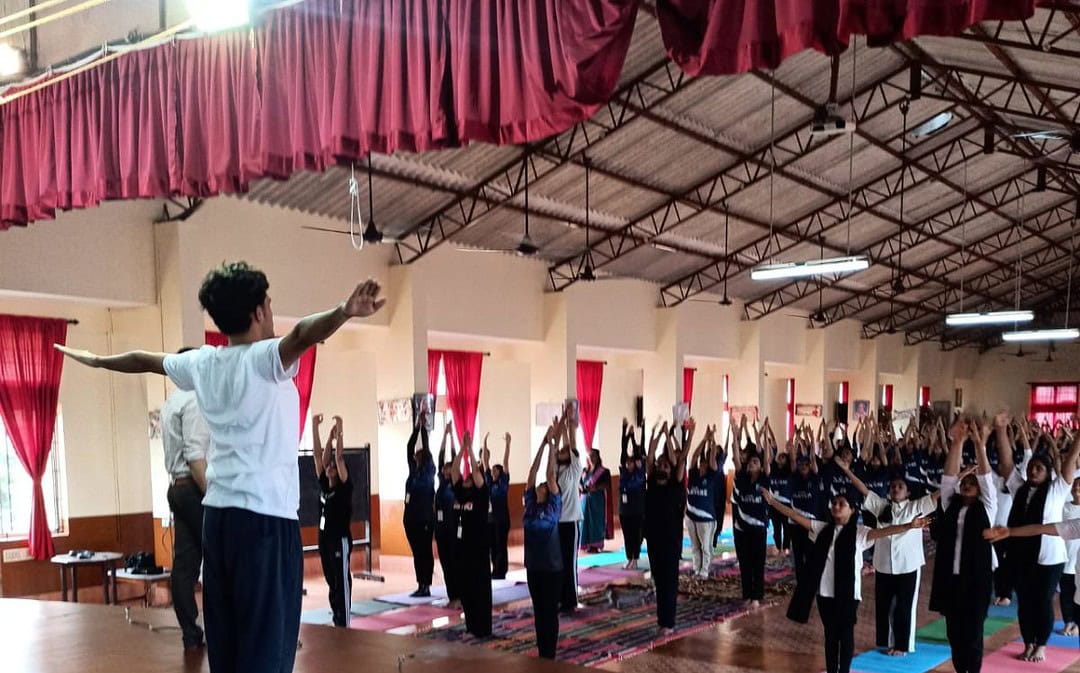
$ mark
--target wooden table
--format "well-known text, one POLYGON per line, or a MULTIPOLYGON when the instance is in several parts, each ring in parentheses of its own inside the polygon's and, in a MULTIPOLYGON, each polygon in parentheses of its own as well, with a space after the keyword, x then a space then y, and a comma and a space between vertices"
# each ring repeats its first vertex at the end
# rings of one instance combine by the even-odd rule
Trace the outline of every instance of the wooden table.
POLYGON ((117 594, 117 580, 135 582, 143 582, 144 586, 144 594, 143 601, 144 607, 149 607, 152 603, 151 598, 154 586, 157 582, 171 579, 171 573, 168 569, 161 573, 154 574, 134 573, 125 569, 119 569, 115 568, 111 568, 113 595, 113 604, 119 604, 117 594))
POLYGON ((104 604, 110 604, 109 586, 111 579, 111 573, 115 566, 116 561, 122 559, 123 555, 117 552, 95 552, 87 558, 82 558, 68 554, 59 554, 51 558, 50 562, 58 565, 60 569, 61 583, 61 596, 63 601, 68 601, 68 586, 67 573, 70 568, 73 602, 78 602, 78 568, 85 566, 100 566, 102 571, 104 604))

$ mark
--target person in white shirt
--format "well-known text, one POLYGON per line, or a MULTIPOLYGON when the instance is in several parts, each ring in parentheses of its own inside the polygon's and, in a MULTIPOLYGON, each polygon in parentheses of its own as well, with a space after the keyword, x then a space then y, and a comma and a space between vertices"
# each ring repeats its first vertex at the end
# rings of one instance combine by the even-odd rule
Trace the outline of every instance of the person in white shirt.
POLYGON ((854 629, 861 600, 861 561, 863 552, 873 546, 876 540, 927 527, 928 519, 919 516, 902 525, 871 529, 858 523, 847 497, 841 494, 833 496, 830 501, 831 522, 811 520, 782 503, 769 490, 762 490, 762 496, 769 505, 798 525, 807 530, 813 546, 804 576, 808 581, 797 585, 787 612, 788 619, 806 624, 815 597, 823 626, 825 641, 826 673, 849 673, 854 650, 854 629))
MULTIPOLYGON (((203 646, 203 631, 197 622, 199 612, 195 596, 195 586, 202 562, 202 536, 203 514, 202 499, 206 489, 206 456, 210 441, 210 434, 192 391, 175 390, 167 399, 160 412, 165 465, 170 481, 167 498, 173 517, 173 561, 170 582, 174 611, 181 629, 183 646, 186 650, 203 646)), ((179 351, 181 354, 193 349, 186 348, 179 351)))
POLYGON ((583 512, 579 498, 575 496, 579 491, 580 479, 582 472, 581 459, 576 446, 576 435, 578 424, 577 413, 572 404, 568 403, 563 411, 565 440, 557 455, 557 480, 562 499, 562 509, 559 521, 559 537, 561 549, 563 570, 560 597, 560 611, 564 614, 573 614, 577 607, 577 571, 577 553, 579 534, 579 525, 583 518, 583 512))
MULTIPOLYGON (((1007 412, 1001 411, 995 417, 995 441, 998 458, 998 463, 994 480, 997 496, 997 514, 992 526, 1007 526, 1014 496, 1007 486, 1007 481, 1014 471, 1014 450, 1016 443, 1011 430, 1012 424, 1007 412)), ((1006 540, 994 545, 998 566, 994 573, 994 605, 1010 606, 1014 587, 1011 565, 1008 556, 1010 545, 1006 540)))
MULTIPOLYGON (((1015 538, 1039 536, 1058 536, 1067 542, 1080 541, 1080 518, 1074 518, 1055 523, 1027 525, 1013 528, 1007 527, 995 527, 984 532, 984 537, 991 542, 999 542, 1011 537, 1015 538)), ((1071 596, 1074 614, 1080 615, 1080 587, 1079 585, 1071 596)), ((1074 575, 1080 574, 1080 559, 1077 559, 1072 569, 1074 575)), ((1068 596, 1063 596, 1061 600, 1067 600, 1068 596)))
POLYGON ((995 519, 997 507, 997 492, 986 451, 986 437, 990 431, 989 425, 981 430, 974 423, 958 417, 950 430, 950 446, 941 483, 940 502, 943 513, 936 517, 930 535, 938 543, 930 600, 930 609, 944 615, 954 669, 959 673, 980 673, 983 654, 983 630, 991 598, 994 562, 993 548, 982 536, 995 519), (976 465, 961 470, 963 447, 969 436, 973 438, 976 451, 976 465))
MULTIPOLYGON (((876 645, 889 656, 902 656, 915 650, 914 624, 921 569, 925 562, 922 531, 911 531, 898 536, 884 538, 874 549, 876 624, 876 645)), ((877 527, 905 524, 919 517, 930 516, 936 509, 940 491, 910 501, 908 484, 903 473, 895 473, 889 481, 889 500, 884 499, 869 489, 852 471, 846 462, 835 458, 835 463, 851 481, 854 487, 864 498, 863 509, 873 515, 877 527)))
MULTIPOLYGON (((1045 660, 1045 647, 1053 628, 1054 616, 1053 601, 1066 561, 1065 543, 1057 536, 1044 536, 1031 539, 1013 540, 1009 552, 1018 601, 1018 620, 1025 645, 1021 660, 1039 662, 1045 660)), ((1080 446, 1080 433, 1065 459, 1058 459, 1056 441, 1052 433, 1047 436, 1051 452, 1033 454, 1026 430, 1021 423, 1020 434, 1024 449, 1023 460, 1007 481, 1007 487, 1015 495, 1008 521, 1009 527, 1055 523, 1061 520, 1064 506, 1069 499, 1080 446)))
MULTIPOLYGON (((1067 557, 1059 589, 1059 601, 1064 627, 1061 633, 1065 635, 1080 635, 1080 630, 1077 623, 1080 618, 1080 612, 1075 611, 1073 598, 1076 592, 1076 568, 1080 560, 1080 539, 1066 539, 1062 536, 1065 540, 1067 557)), ((1072 484, 1071 492, 1072 500, 1063 507, 1062 521, 1080 519, 1080 478, 1075 478, 1072 484)))
POLYGON ((179 355, 136 351, 104 356, 56 345, 59 351, 85 365, 126 373, 154 373, 168 376, 182 390, 193 390, 211 433, 204 501, 204 616, 209 664, 213 673, 284 673, 292 670, 295 659, 302 593, 303 559, 298 520, 299 484, 297 444, 299 433, 299 395, 292 380, 304 351, 331 336, 351 318, 371 316, 384 305, 378 282, 369 280, 357 286, 339 306, 304 318, 283 338, 274 338, 274 322, 266 275, 243 262, 225 264, 209 272, 200 289, 198 301, 229 340, 228 347, 205 347, 179 355))

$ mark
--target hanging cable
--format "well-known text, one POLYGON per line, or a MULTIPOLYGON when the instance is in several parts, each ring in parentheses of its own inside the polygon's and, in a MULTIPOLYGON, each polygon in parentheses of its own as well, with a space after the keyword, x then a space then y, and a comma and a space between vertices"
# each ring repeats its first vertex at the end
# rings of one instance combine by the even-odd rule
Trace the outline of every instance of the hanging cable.
MULTIPOLYGON (((966 213, 968 206, 968 166, 967 157, 964 157, 963 174, 963 198, 961 214, 961 236, 962 240, 961 251, 961 261, 960 296, 960 312, 964 313, 965 287, 965 281, 967 274, 966 247, 966 213)), ((962 146, 960 151, 963 152, 962 146)))
MULTIPOLYGON (((365 242, 362 235, 363 224, 360 212, 360 202, 358 182, 355 177, 355 162, 350 167, 350 174, 347 185, 349 197, 349 236, 352 247, 358 251, 363 250, 365 242)), ((369 152, 368 157, 369 197, 371 190, 370 176, 371 172, 370 164, 371 160, 369 152)))
POLYGON ((774 221, 774 189, 776 165, 775 156, 775 107, 776 91, 775 70, 771 72, 770 80, 771 84, 770 105, 770 142, 769 146, 770 164, 769 203, 769 241, 767 247, 770 256, 770 260, 773 260, 774 221))
POLYGON ((902 140, 901 173, 899 215, 899 230, 897 264, 896 273, 897 281, 894 285, 894 294, 897 294, 896 290, 902 286, 902 279, 903 229, 904 225, 907 159, 907 148, 908 144, 907 129, 907 117, 909 110, 909 102, 906 98, 899 107, 902 114, 902 140))
POLYGON ((1074 206, 1074 215, 1070 224, 1070 252, 1067 276, 1067 285, 1065 315, 1065 322, 1064 327, 1069 328, 1071 302, 1071 296, 1073 281, 1073 274, 1075 258, 1075 238, 1074 234, 1076 222, 1080 208, 1080 199, 1078 199, 1074 206))
MULTIPOLYGON (((849 170, 848 193, 847 234, 846 255, 851 257, 851 234, 853 207, 853 165, 854 143, 854 132, 849 135, 849 170)), ((849 94, 851 102, 851 119, 854 124, 856 121, 856 115, 855 96, 857 80, 856 78, 857 66, 857 39, 852 42, 852 83, 851 90, 849 94)))
POLYGON ((1020 310, 1022 270, 1022 236, 1024 213, 1024 192, 1021 190, 1018 202, 1018 218, 1016 224, 1017 241, 1016 245, 1017 249, 1015 289, 1015 309, 1020 310))

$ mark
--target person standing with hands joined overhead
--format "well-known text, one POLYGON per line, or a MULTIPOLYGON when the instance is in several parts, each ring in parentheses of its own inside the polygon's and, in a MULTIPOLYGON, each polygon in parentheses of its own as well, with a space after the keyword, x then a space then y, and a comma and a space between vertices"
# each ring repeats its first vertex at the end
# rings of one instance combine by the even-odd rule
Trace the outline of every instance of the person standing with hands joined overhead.
POLYGON ((510 480, 508 469, 511 441, 511 435, 507 431, 504 435, 504 450, 502 463, 491 466, 488 445, 488 435, 485 434, 482 458, 485 480, 489 486, 490 500, 488 519, 490 534, 492 579, 504 580, 508 571, 508 540, 510 525, 508 502, 508 493, 510 480))
POLYGON ((320 512, 318 542, 323 572, 329 588, 329 598, 335 626, 348 627, 351 616, 351 598, 352 578, 350 561, 352 545, 351 529, 353 485, 345 463, 342 421, 340 416, 333 416, 334 423, 324 450, 320 436, 320 426, 324 418, 321 413, 313 417, 314 462, 316 475, 320 486, 320 512))
POLYGON ((534 458, 528 477, 524 499, 524 541, 527 581, 533 608, 538 653, 541 658, 554 660, 556 653, 559 630, 558 611, 561 585, 562 559, 559 541, 559 521, 562 503, 556 472, 556 457, 558 446, 564 433, 563 420, 557 419, 549 429, 534 458), (537 485, 536 480, 541 458, 547 455, 546 482, 537 485))
POLYGON ((371 279, 358 285, 339 306, 301 319, 285 337, 276 338, 266 275, 243 262, 222 265, 208 273, 199 291, 199 302, 229 341, 228 347, 205 347, 179 355, 141 351, 105 356, 57 345, 57 349, 84 365, 125 373, 154 373, 168 376, 181 390, 193 390, 211 433, 204 504, 204 614, 209 663, 213 673, 280 673, 292 670, 299 631, 303 568, 303 559, 298 520, 299 476, 296 453, 300 427, 298 391, 292 381, 302 354, 340 329, 350 318, 370 316, 384 306, 379 284, 371 279))
POLYGON ((559 521, 559 537, 563 563, 562 586, 560 594, 560 611, 566 614, 573 614, 577 607, 577 562, 578 528, 583 516, 581 504, 577 496, 582 469, 581 461, 576 444, 576 435, 578 424, 575 408, 572 403, 567 403, 563 411, 565 441, 557 453, 557 474, 559 491, 562 495, 562 510, 559 521))
POLYGON ((405 505, 403 519, 406 536, 412 552, 417 588, 410 596, 419 598, 429 597, 434 567, 434 557, 432 549, 435 513, 435 479, 436 469, 430 449, 425 410, 421 408, 407 445, 408 475, 405 487, 405 505), (416 447, 418 435, 421 441, 421 448, 417 452, 416 447))
MULTIPOLYGON (((656 592, 658 629, 663 636, 674 631, 677 605, 679 563, 682 545, 683 517, 686 505, 686 490, 684 484, 685 468, 688 449, 681 452, 675 449, 666 421, 658 433, 654 426, 646 459, 645 530, 648 543, 647 551, 656 592), (657 458, 656 451, 661 438, 665 444, 664 453, 657 458)), ((690 446, 696 425, 692 418, 688 422, 689 426, 685 446, 690 446)))

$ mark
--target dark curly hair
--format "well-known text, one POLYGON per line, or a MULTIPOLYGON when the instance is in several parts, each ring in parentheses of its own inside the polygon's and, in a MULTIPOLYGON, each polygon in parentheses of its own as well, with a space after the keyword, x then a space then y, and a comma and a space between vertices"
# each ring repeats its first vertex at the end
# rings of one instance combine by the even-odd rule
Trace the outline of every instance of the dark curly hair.
POLYGON ((220 331, 227 336, 241 334, 247 331, 251 324, 251 317, 257 307, 264 303, 269 285, 265 274, 244 262, 225 263, 209 272, 202 283, 198 296, 201 305, 209 314, 220 331))

